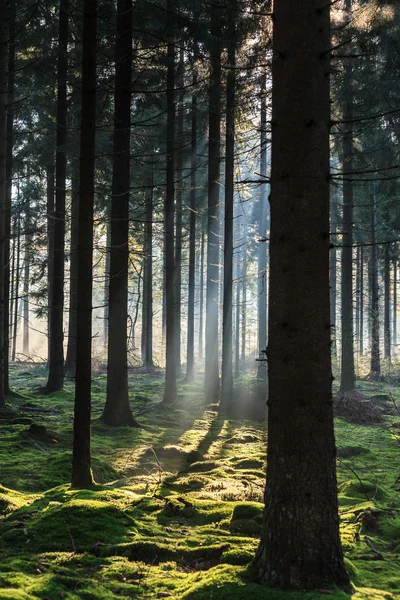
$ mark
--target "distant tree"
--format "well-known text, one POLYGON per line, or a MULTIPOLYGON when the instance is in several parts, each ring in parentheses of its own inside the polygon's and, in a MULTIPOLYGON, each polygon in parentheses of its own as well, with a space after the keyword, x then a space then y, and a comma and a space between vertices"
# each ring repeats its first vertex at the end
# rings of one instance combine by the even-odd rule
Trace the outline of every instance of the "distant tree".
POLYGON ((304 589, 320 584, 349 588, 349 582, 340 545, 336 479, 331 380, 329 281, 329 155, 330 95, 329 85, 330 7, 322 0, 276 2, 274 9, 272 123, 270 274, 270 290, 268 358, 269 362, 268 463, 263 527, 255 563, 261 582, 272 587, 304 589))

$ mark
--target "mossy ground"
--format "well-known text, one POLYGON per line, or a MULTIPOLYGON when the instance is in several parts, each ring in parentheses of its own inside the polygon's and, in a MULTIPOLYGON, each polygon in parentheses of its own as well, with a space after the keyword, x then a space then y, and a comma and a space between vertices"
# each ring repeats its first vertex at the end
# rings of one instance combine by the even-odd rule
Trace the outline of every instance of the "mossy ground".
MULTIPOLYGON (((46 381, 45 369, 33 366, 12 372, 13 389, 18 393, 9 400, 16 416, 0 421, 0 599, 30 600, 37 599, 97 600, 168 597, 178 599, 320 600, 327 597, 339 600, 350 598, 344 593, 321 589, 306 593, 291 593, 267 590, 253 581, 249 566, 257 545, 261 522, 265 467, 266 428, 260 422, 220 420, 215 405, 205 405, 200 383, 181 384, 179 404, 173 409, 161 406, 162 379, 144 374, 130 376, 133 409, 144 428, 109 429, 99 421, 105 397, 105 375, 96 375, 93 385, 93 469, 97 484, 90 490, 74 490, 68 485, 71 459, 73 388, 67 383, 65 392, 43 397, 38 390, 46 381), (29 426, 33 423, 47 426, 48 436, 35 436, 29 426)), ((352 598, 377 600, 400 597, 400 504, 399 462, 400 418, 395 409, 378 425, 371 427, 352 425, 338 418, 336 425, 342 539, 347 563, 355 590, 352 598)), ((385 409, 400 401, 400 388, 380 383, 361 383, 364 395, 380 396, 385 409)))

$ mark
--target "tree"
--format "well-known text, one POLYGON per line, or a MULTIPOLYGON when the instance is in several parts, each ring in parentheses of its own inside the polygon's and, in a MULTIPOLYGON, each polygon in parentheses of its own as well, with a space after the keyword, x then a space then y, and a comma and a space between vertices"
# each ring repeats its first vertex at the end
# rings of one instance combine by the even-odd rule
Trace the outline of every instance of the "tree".
POLYGON ((255 562, 261 582, 272 587, 304 589, 322 582, 347 589, 349 583, 340 546, 336 480, 331 379, 329 281, 329 135, 330 111, 329 70, 330 27, 329 6, 322 0, 301 1, 276 2, 274 10, 272 120, 270 274, 269 339, 268 349, 269 377, 268 467, 263 528, 255 562))
POLYGON ((111 237, 109 291, 109 310, 107 380, 107 392, 106 403, 102 418, 105 423, 112 426, 138 426, 132 414, 129 402, 127 352, 128 284, 129 246, 129 201, 130 179, 130 137, 131 103, 132 53, 132 0, 117 0, 117 33, 115 63, 115 101, 113 152, 112 201, 111 208, 111 237))
POLYGON ((208 157, 208 215, 207 238, 207 265, 206 288, 206 321, 205 344, 205 394, 209 401, 217 400, 219 395, 218 340, 218 304, 219 270, 219 215, 220 171, 221 151, 220 147, 221 129, 221 101, 220 97, 221 83, 221 50, 219 38, 220 34, 220 19, 217 9, 212 8, 210 31, 211 35, 210 50, 211 72, 209 86, 209 134, 208 157))
POLYGON ((57 71, 57 116, 55 186, 54 234, 53 239, 53 245, 51 294, 49 358, 49 375, 46 390, 49 393, 63 389, 64 371, 63 326, 64 294, 64 264, 65 242, 65 208, 66 186, 66 169, 67 165, 65 144, 67 140, 67 78, 68 64, 67 60, 68 38, 68 18, 69 0, 60 0, 59 17, 58 66, 57 71))
POLYGON ((75 383, 74 423, 73 440, 72 481, 74 487, 89 487, 93 482, 91 467, 90 436, 91 402, 91 362, 92 340, 93 235, 94 181, 95 155, 96 106, 96 60, 97 38, 96 34, 97 14, 97 0, 84 0, 83 13, 82 83, 81 124, 79 182, 78 250, 78 270, 77 337, 77 363, 75 383))

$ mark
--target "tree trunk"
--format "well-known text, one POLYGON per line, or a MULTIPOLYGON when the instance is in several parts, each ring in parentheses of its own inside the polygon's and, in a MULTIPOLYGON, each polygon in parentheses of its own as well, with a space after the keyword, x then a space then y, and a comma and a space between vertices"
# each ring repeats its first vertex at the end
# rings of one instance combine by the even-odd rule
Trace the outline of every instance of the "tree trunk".
POLYGON ((176 144, 178 148, 176 151, 176 174, 175 178, 177 182, 176 193, 176 213, 175 217, 176 221, 175 232, 176 230, 175 241, 175 320, 176 342, 176 373, 177 377, 181 377, 181 308, 182 258, 182 199, 183 195, 182 188, 183 149, 184 109, 184 75, 183 46, 181 45, 179 56, 179 63, 176 80, 180 98, 177 104, 177 135, 176 144))
POLYGON ((359 288, 360 305, 359 309, 360 311, 359 334, 359 353, 362 357, 364 350, 364 249, 361 245, 360 250, 360 284, 359 282, 360 290, 359 288))
POLYGON ((378 274, 378 252, 376 234, 376 212, 374 195, 370 193, 370 212, 371 246, 370 272, 371 282, 371 311, 370 315, 371 325, 371 363, 369 376, 373 379, 380 378, 380 352, 379 319, 379 297, 378 274))
MULTIPOLYGON (((21 230, 21 220, 20 209, 18 205, 18 211, 16 214, 17 227, 16 225, 16 239, 17 246, 16 259, 15 283, 14 314, 13 321, 12 342, 12 346, 11 359, 14 363, 16 356, 17 333, 18 327, 18 311, 19 293, 20 271, 20 266, 21 230)), ((19 186, 18 184, 17 200, 18 204, 20 200, 19 190, 19 186)))
MULTIPOLYGON (((266 248, 267 214, 267 185, 266 181, 267 174, 267 138, 266 131, 267 125, 266 102, 266 75, 263 73, 261 88, 261 114, 260 155, 260 172, 261 178, 266 180, 260 186, 259 215, 258 232, 260 240, 258 247, 258 277, 257 281, 258 289, 258 348, 259 352, 265 350, 267 345, 267 261, 266 248)), ((266 375, 265 365, 263 364, 258 368, 257 373, 259 378, 265 379, 266 375)))
POLYGON ((106 240, 104 282, 104 293, 103 298, 104 308, 103 329, 103 333, 104 345, 106 349, 108 342, 109 320, 109 296, 110 274, 110 263, 111 241, 111 220, 110 207, 107 211, 106 222, 106 240))
POLYGON ((390 364, 391 354, 391 342, 390 319, 390 249, 390 244, 386 244, 384 252, 384 356, 386 361, 390 364))
POLYGON ((398 257, 398 253, 397 255, 398 249, 397 242, 394 243, 393 264, 393 272, 394 276, 393 277, 393 315, 392 319, 393 323, 393 344, 397 347, 397 279, 398 257))
POLYGON ((108 426, 138 426, 132 414, 129 401, 127 359, 128 282, 129 248, 129 211, 130 165, 131 91, 132 65, 132 0, 117 0, 117 32, 115 58, 115 73, 113 161, 111 220, 110 277, 109 290, 109 316, 106 402, 102 418, 108 426))
POLYGON ((233 390, 232 355, 232 303, 233 281, 233 229, 234 187, 235 135, 235 88, 236 84, 235 75, 236 56, 235 5, 231 5, 228 13, 229 21, 228 67, 226 93, 226 131, 225 186, 224 241, 224 271, 223 294, 223 334, 221 380, 221 394, 220 413, 228 415, 231 407, 233 390))
POLYGON ((29 292, 30 276, 31 240, 30 229, 31 225, 30 208, 30 200, 28 195, 25 201, 25 222, 24 245, 24 268, 23 291, 23 353, 26 359, 30 355, 29 333, 30 326, 29 321, 29 292))
POLYGON ((218 318, 219 266, 219 204, 220 182, 220 165, 221 109, 220 105, 221 75, 221 50, 219 41, 220 31, 220 21, 217 14, 217 9, 212 9, 211 24, 211 32, 212 40, 210 49, 211 69, 209 88, 209 133, 208 156, 208 205, 206 299, 205 369, 205 394, 208 402, 217 401, 219 394, 218 345, 218 318))
POLYGON ((6 150, 6 202, 5 225, 5 245, 4 300, 4 389, 6 396, 9 391, 9 369, 10 347, 10 316, 11 312, 10 303, 10 251, 11 229, 12 190, 13 168, 13 139, 14 117, 14 99, 15 45, 15 21, 16 13, 14 0, 10 0, 9 5, 9 21, 8 32, 9 36, 8 51, 7 97, 6 150))
POLYGON ((51 348, 50 347, 50 338, 51 328, 50 324, 51 318, 52 296, 52 291, 54 264, 54 210, 55 188, 55 174, 54 165, 48 165, 46 168, 46 195, 47 204, 46 208, 47 212, 47 257, 48 263, 47 276, 48 290, 47 294, 48 306, 48 329, 47 333, 48 337, 48 347, 47 366, 49 366, 51 348))
POLYGON ((241 315, 241 331, 242 335, 241 344, 241 362, 244 367, 246 359, 246 345, 247 309, 246 305, 247 297, 247 249, 248 227, 247 221, 245 215, 243 225, 243 248, 242 271, 241 277, 242 279, 242 292, 241 315))
POLYGON ((69 322, 67 352, 65 366, 65 372, 70 378, 75 378, 76 372, 76 355, 77 333, 77 296, 78 262, 78 228, 79 206, 79 187, 78 174, 73 169, 71 184, 71 228, 70 251, 70 279, 69 302, 69 322))
POLYGON ((64 272, 65 238, 65 208, 66 186, 66 156, 65 147, 67 139, 67 88, 68 60, 67 56, 68 46, 68 20, 69 0, 60 0, 59 19, 58 64, 57 83, 57 122, 56 145, 56 170, 55 175, 56 181, 54 223, 54 236, 53 279, 51 289, 50 343, 49 366, 49 374, 46 389, 48 393, 63 390, 64 372, 63 323, 64 301, 64 272))
POLYGON ((5 343, 7 337, 5 331, 5 280, 6 242, 5 238, 6 224, 6 146, 7 124, 7 52, 8 48, 7 11, 7 5, 6 0, 0 0, 0 407, 4 407, 6 391, 5 386, 5 377, 6 363, 5 356, 6 352, 5 343))
POLYGON ((353 207, 353 184, 351 180, 351 175, 353 168, 353 131, 351 123, 353 111, 352 68, 351 59, 347 59, 345 66, 343 90, 345 95, 344 106, 344 119, 346 123, 346 130, 343 137, 343 203, 341 275, 341 324, 342 328, 341 351, 341 375, 340 392, 345 393, 353 391, 356 383, 354 361, 354 338, 353 315, 353 207))
POLYGON ((336 250, 337 238, 336 234, 337 220, 337 189, 331 186, 330 205, 330 221, 331 243, 333 246, 330 252, 330 315, 331 335, 332 353, 334 357, 337 357, 336 328, 336 305, 337 289, 336 291, 337 283, 337 254, 336 250))
POLYGON ((204 275, 205 241, 205 223, 204 218, 202 218, 201 225, 201 238, 200 261, 200 266, 199 289, 199 360, 202 361, 204 356, 204 289, 204 275))
POLYGON ((194 65, 193 78, 193 91, 191 105, 191 175, 189 225, 189 262, 188 285, 188 307, 187 330, 187 352, 186 375, 186 380, 193 380, 194 376, 194 320, 195 286, 196 254, 196 230, 197 192, 196 188, 197 184, 197 101, 197 69, 196 65, 197 57, 197 45, 196 43, 193 58, 194 65))
POLYGON ((345 569, 340 545, 336 479, 331 380, 329 285, 329 138, 330 107, 329 84, 330 59, 329 55, 330 39, 329 7, 320 0, 299 3, 295 0, 275 3, 274 13, 272 119, 274 124, 272 136, 270 269, 269 338, 269 387, 268 458, 264 521, 255 563, 261 582, 271 587, 303 589, 327 586, 350 587, 349 579, 345 569))
MULTIPOLYGON (((166 316, 166 363, 163 402, 169 404, 175 402, 177 393, 176 380, 177 365, 176 346, 175 277, 174 215, 175 183, 174 184, 175 150, 175 95, 174 91, 175 83, 175 46, 172 34, 172 22, 168 24, 169 32, 169 37, 167 53, 167 154, 166 177, 165 216, 165 274, 166 280, 165 284, 166 316)), ((172 2, 168 2, 170 10, 172 2)))
POLYGON ((142 341, 141 345, 142 357, 142 361, 145 367, 150 369, 153 365, 152 346, 153 323, 152 280, 153 263, 152 252, 152 238, 153 234, 152 230, 153 208, 153 165, 152 167, 150 185, 150 190, 146 197, 146 211, 144 231, 144 243, 143 252, 144 256, 143 279, 143 293, 142 316, 142 341))
POLYGON ((83 9, 82 85, 79 185, 78 249, 77 357, 75 387, 72 474, 72 487, 86 487, 92 485, 93 481, 91 466, 90 439, 91 399, 91 372, 92 326, 93 250, 94 169, 95 165, 96 94, 96 42, 97 0, 84 0, 83 9))
POLYGON ((239 259, 237 259, 236 264, 236 296, 235 319, 235 378, 239 377, 240 373, 240 315, 241 311, 240 302, 240 288, 241 290, 240 274, 239 259))

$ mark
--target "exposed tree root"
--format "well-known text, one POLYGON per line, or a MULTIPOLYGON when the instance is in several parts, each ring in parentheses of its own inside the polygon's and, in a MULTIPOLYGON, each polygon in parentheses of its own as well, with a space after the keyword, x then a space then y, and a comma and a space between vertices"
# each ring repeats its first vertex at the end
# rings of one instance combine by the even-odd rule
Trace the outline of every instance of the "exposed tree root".
POLYGON ((334 400, 334 408, 335 416, 342 417, 353 423, 369 425, 382 422, 383 418, 381 411, 371 399, 366 399, 358 392, 354 390, 350 392, 339 392, 334 400))

